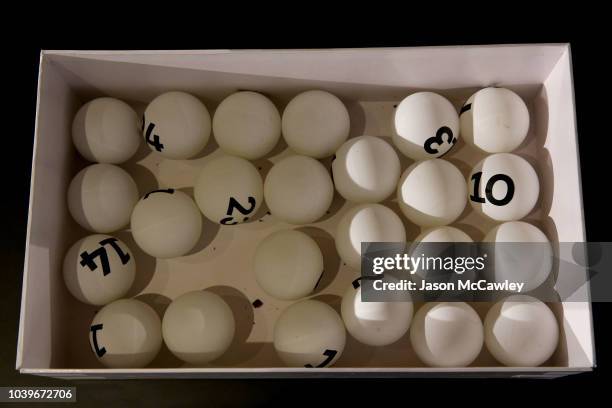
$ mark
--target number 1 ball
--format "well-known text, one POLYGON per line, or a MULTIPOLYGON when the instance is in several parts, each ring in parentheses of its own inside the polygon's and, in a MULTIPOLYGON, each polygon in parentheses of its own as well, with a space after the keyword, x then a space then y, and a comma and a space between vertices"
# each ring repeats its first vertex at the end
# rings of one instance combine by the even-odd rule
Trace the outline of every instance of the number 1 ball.
POLYGON ((521 219, 528 215, 534 207, 539 197, 539 182, 537 173, 527 161, 519 156, 507 153, 499 153, 487 157, 477 164, 471 173, 468 182, 469 199, 473 208, 494 220, 501 221, 512 221, 521 219))
POLYGON ((107 367, 114 368, 141 368, 150 364, 160 351, 162 344, 161 322, 156 312, 144 302, 133 299, 122 299, 111 303, 102 308, 95 316, 90 327, 89 337, 92 350, 100 362, 107 367))
POLYGON ((459 135, 459 118, 455 107, 444 97, 432 92, 419 92, 411 95, 402 100, 395 110, 393 126, 393 141, 396 146, 404 155, 415 160, 420 160, 436 158, 446 154, 454 145, 459 135))
POLYGON ((169 159, 188 159, 199 153, 206 145, 209 139, 211 131, 211 118, 206 106, 196 97, 184 92, 171 91, 160 95, 151 101, 145 110, 143 130, 145 141, 151 150, 169 159))
POLYGON ((200 238, 202 231, 202 217, 198 208, 191 198, 183 192, 173 189, 148 192, 136 205, 131 215, 131 230, 135 242, 145 253, 157 258, 173 258, 185 255, 194 247, 200 238))
POLYGON ((135 280, 135 260, 128 248, 122 241, 108 235, 96 234, 84 238, 74 243, 65 256, 63 266, 63 277, 69 292, 81 302, 98 306, 107 304, 126 295, 135 280))
POLYGON ((526 104, 517 94, 510 90, 503 88, 496 88, 490 87, 478 91, 468 99, 461 110, 460 121, 462 138, 468 143, 488 153, 495 153, 510 152, 516 149, 524 140, 528 132, 530 119, 526 104))
POLYGON ((92 162, 115 164, 123 163, 135 154, 140 144, 140 122, 135 111, 126 103, 117 99, 105 97, 92 100, 81 107, 73 120, 72 129, 72 140, 79 153, 86 159, 92 162))
POLYGON ((129 223, 130 215, 138 199, 138 190, 136 184, 130 175, 119 167, 108 164, 93 164, 82 170, 74 177, 69 186, 67 195, 69 212, 75 221, 82 227, 92 232, 107 233, 122 229, 129 223))
POLYGON ((235 323, 232 311, 226 302, 218 295, 207 291, 199 290, 186 293, 178 297, 168 306, 163 317, 162 324, 163 339, 169 350, 178 358, 189 363, 199 365, 205 364, 218 358, 230 347, 235 331, 235 323))
POLYGON ((263 181, 256 167, 247 160, 233 156, 223 156, 212 161, 205 165, 195 183, 194 190, 194 197, 198 206, 204 215, 213 222, 229 225, 245 222, 256 213, 263 200, 263 181))
POLYGON ((447 225, 455 221, 462 213, 467 203, 467 193, 464 176, 454 165, 444 159, 433 159, 415 163, 406 170, 400 179, 397 191, 397 196, 401 211, 409 220, 418 225, 428 227, 447 225))
POLYGON ((344 350, 346 338, 346 332, 341 318, 332 307, 320 301, 312 300, 305 300, 293 304, 285 309, 276 321, 273 337, 274 347, 280 359, 284 361, 287 366, 294 367, 328 367, 334 364, 344 350))

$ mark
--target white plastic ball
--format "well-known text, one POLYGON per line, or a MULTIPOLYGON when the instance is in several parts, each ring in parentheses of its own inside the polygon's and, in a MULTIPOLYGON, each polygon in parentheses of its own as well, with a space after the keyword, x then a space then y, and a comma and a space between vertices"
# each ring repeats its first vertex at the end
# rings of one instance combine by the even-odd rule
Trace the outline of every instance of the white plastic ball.
POLYGON ((336 230, 335 241, 337 250, 342 260, 350 267, 358 271, 361 271, 361 242, 405 242, 406 238, 406 234, 403 223, 397 214, 390 209, 380 204, 362 204, 351 209, 343 215, 339 222, 336 230))
POLYGON ((559 341, 559 329, 557 321, 554 315, 547 305, 537 299, 524 295, 514 295, 496 303, 489 311, 485 319, 484 325, 486 346, 496 360, 507 366, 535 367, 541 365, 549 359, 556 349, 559 341))
POLYGON ((194 197, 197 204, 204 215, 213 222, 229 225, 245 222, 255 215, 263 200, 263 181, 256 167, 247 160, 233 156, 223 156, 212 161, 203 168, 195 183, 194 190, 194 197))
POLYGON ((488 153, 495 153, 510 152, 516 149, 523 141, 528 133, 530 120, 527 106, 520 96, 508 89, 489 87, 480 90, 470 97, 462 107, 460 117, 461 135, 466 142, 488 153))
POLYGON ((277 144, 281 135, 281 117, 274 103, 262 94, 249 91, 245 91, 232 94, 222 101, 216 109, 213 119, 213 134, 219 146, 224 152, 251 160, 259 159, 269 153, 277 144))
POLYGON ((350 126, 350 117, 347 109, 341 100, 329 92, 318 90, 312 90, 301 93, 293 98, 285 108, 282 118, 282 132, 286 142, 291 149, 300 154, 316 158, 322 158, 330 156, 336 151, 349 136, 350 126))
POLYGON ((459 135, 459 118, 455 107, 444 97, 432 92, 417 92, 403 99, 395 110, 393 126, 393 141, 397 148, 407 157, 417 160, 422 160, 436 158, 445 154, 455 145, 459 135))
POLYGON ((69 186, 67 195, 69 211, 75 221, 82 227, 92 232, 107 233, 123 229, 129 223, 130 215, 138 199, 138 189, 132 177, 124 170, 116 166, 108 164, 94 164, 83 169, 74 177, 69 186))
POLYGON ((342 197, 349 201, 360 203, 381 202, 393 193, 397 185, 401 171, 399 158, 392 147, 385 141, 378 137, 363 136, 351 139, 344 143, 336 153, 336 157, 331 165, 336 188, 342 197))
POLYGON ((305 233, 294 230, 284 230, 273 233, 260 242, 256 249, 254 260, 254 269, 257 282, 264 291, 275 298, 286 300, 296 300, 312 293, 323 272, 324 262, 322 253, 316 242, 305 233))
POLYGON ((160 351, 162 344, 161 322, 155 311, 145 303, 134 299, 122 299, 111 303, 102 308, 95 316, 91 324, 89 336, 91 348, 100 362, 108 368, 141 368, 150 364, 160 351))
POLYGON ((234 337, 235 329, 235 320, 231 309, 221 297, 211 292, 200 290, 186 293, 173 300, 166 310, 162 320, 162 332, 164 341, 170 351, 178 358, 191 364, 200 365, 206 364, 222 356, 230 346, 234 337))
POLYGON ((457 228, 449 226, 443 226, 441 227, 430 228, 424 231, 414 240, 415 242, 434 243, 436 242, 441 243, 457 243, 459 242, 468 243, 473 241, 469 235, 457 228))
POLYGON ((296 224, 305 224, 312 223, 323 217, 332 203, 334 192, 334 186, 328 171, 321 163, 314 159, 304 156, 290 156, 276 163, 270 170, 264 182, 264 197, 272 215, 287 223, 296 224))
POLYGON ((400 301, 386 302, 362 302, 361 297, 361 287, 355 288, 351 284, 343 296, 341 306, 341 315, 347 330, 359 342, 372 346, 386 346, 399 340, 409 330, 413 315, 413 302, 400 301))
POLYGON ((92 162, 116 164, 125 162, 135 154, 140 144, 140 122, 135 111, 126 103, 117 99, 105 97, 95 99, 87 103, 80 108, 72 123, 72 140, 78 152, 86 159, 92 162))
POLYGON ((494 262, 492 266, 493 280, 499 282, 507 281, 524 283, 523 292, 527 292, 536 288, 546 281, 552 269, 553 249, 545 234, 538 228, 525 222, 514 221, 501 224, 489 231, 483 241, 497 244, 493 247, 494 257, 494 262))
POLYGON ((131 231, 135 242, 146 253, 157 258, 170 258, 184 256, 194 247, 200 238, 202 231, 202 218, 197 206, 187 194, 174 189, 162 189, 149 192, 139 201, 132 212, 131 221, 131 231))
POLYGON ((467 199, 467 192, 463 175, 454 165, 444 159, 433 159, 415 163, 406 170, 400 179, 397 191, 398 203, 404 215, 415 224, 426 227, 440 226, 452 223, 460 216, 465 208, 467 199))
POLYGON ((273 338, 274 347, 279 357, 287 366, 296 367, 320 368, 332 366, 343 352, 346 340, 346 333, 342 320, 333 308, 322 302, 314 300, 305 300, 293 304, 285 309, 275 323, 273 338))
POLYGON ((538 176, 535 170, 526 160, 519 156, 507 153, 499 153, 487 157, 477 164, 472 171, 468 183, 468 190, 470 203, 474 209, 494 220, 501 221, 514 221, 525 217, 532 211, 539 197, 540 188, 538 176))
POLYGON ((184 92, 172 91, 160 95, 151 101, 145 110, 143 130, 145 141, 151 150, 169 159, 189 159, 201 152, 208 142, 211 131, 211 118, 206 106, 196 97, 184 92))
POLYGON ((418 357, 428 366, 441 367, 464 367, 470 365, 481 352, 484 337, 483 325, 479 316, 473 308, 466 303, 460 302, 425 303, 419 310, 414 317, 410 331, 410 338, 412 346, 418 357))
POLYGON ((125 296, 134 282, 136 269, 135 260, 126 244, 114 237, 106 235, 96 234, 84 238, 74 243, 65 256, 63 266, 63 277, 69 292, 81 302, 98 306, 107 304, 125 296))

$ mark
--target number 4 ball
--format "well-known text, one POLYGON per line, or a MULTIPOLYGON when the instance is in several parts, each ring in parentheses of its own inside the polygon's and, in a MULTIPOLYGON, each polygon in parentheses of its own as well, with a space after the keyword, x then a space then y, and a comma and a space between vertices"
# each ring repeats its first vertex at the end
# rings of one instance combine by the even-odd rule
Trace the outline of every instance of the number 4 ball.
POLYGON ((394 117, 393 130, 393 142, 402 153, 408 157, 416 160, 433 159, 441 156, 448 152, 456 143, 459 133, 459 118, 455 107, 445 98, 433 92, 418 92, 407 97, 397 106, 394 117))
POLYGON ((534 207, 539 197, 539 182, 537 174, 531 165, 524 159, 516 155, 507 153, 499 153, 487 157, 475 166, 470 175, 468 182, 469 199, 473 208, 491 218, 498 221, 511 221, 518 220, 529 214, 534 207))
POLYGON ((212 221, 226 225, 230 225, 245 222, 256 213, 263 200, 263 181, 258 171, 253 164, 242 158, 231 156, 225 156, 213 160, 204 167, 195 183, 194 190, 195 201, 204 215, 212 221))

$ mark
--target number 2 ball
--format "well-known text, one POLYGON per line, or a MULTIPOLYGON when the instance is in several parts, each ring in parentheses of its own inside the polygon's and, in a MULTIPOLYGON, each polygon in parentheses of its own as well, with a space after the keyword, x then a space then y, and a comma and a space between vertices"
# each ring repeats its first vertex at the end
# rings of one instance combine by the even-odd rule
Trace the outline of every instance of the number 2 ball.
POLYGON ((474 209, 494 220, 501 221, 512 221, 521 219, 530 213, 538 200, 540 187, 537 173, 527 161, 519 156, 508 153, 498 153, 487 157, 477 164, 471 173, 468 182, 469 201, 474 209))
POLYGON ((203 168, 194 186, 194 198, 199 208, 206 217, 214 222, 226 225, 232 225, 248 221, 258 210, 263 200, 263 181, 256 167, 247 160, 232 156, 223 156, 212 161, 203 168))
POLYGON ((187 194, 174 189, 160 189, 148 193, 136 204, 131 217, 131 230, 135 242, 145 253, 157 258, 173 258, 185 255, 194 247, 200 238, 202 231, 202 217, 197 206, 187 194))
POLYGON ((392 138, 395 145, 404 155, 415 160, 420 160, 436 158, 446 154, 455 144, 459 135, 459 118, 455 107, 444 97, 432 92, 419 92, 406 97, 396 108, 393 121, 393 133, 392 138))
POLYGON ((196 97, 184 92, 171 91, 160 95, 151 101, 145 110, 144 117, 143 131, 146 144, 153 151, 169 159, 188 159, 199 153, 205 146, 209 139, 211 131, 211 118, 206 106, 196 97))
POLYGON ((287 366, 296 367, 319 368, 332 366, 343 352, 346 340, 346 334, 342 319, 334 309, 321 301, 311 300, 305 300, 293 304, 285 309, 279 317, 275 324, 273 337, 274 347, 280 359, 284 361, 287 366))
POLYGON ((63 266, 63 277, 69 292, 81 302, 98 306, 107 304, 126 295, 135 280, 135 260, 128 248, 122 241, 109 235, 96 234, 84 238, 74 243, 65 256, 63 266))
POLYGON ((141 368, 150 364, 160 351, 162 344, 162 332, 160 319, 155 311, 148 305, 141 301, 133 299, 122 299, 111 303, 102 308, 95 316, 90 326, 89 338, 91 348, 100 362, 105 366, 111 368, 141 368))

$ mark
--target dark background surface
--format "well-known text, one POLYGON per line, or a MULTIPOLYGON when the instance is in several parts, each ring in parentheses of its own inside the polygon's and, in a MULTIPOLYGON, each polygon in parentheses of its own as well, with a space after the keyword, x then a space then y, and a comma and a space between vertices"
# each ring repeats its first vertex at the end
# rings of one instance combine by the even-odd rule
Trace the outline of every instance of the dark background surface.
MULTIPOLYGON (((26 226, 39 53, 41 49, 136 49, 283 48, 363 47, 558 42, 571 42, 572 50, 587 236, 589 241, 610 241, 608 195, 610 172, 609 159, 611 131, 607 124, 610 114, 607 89, 610 75, 604 59, 609 47, 604 41, 605 24, 591 19, 578 23, 570 16, 564 19, 555 14, 555 28, 549 27, 550 19, 518 17, 503 25, 493 14, 474 22, 452 19, 450 23, 437 20, 427 28, 413 24, 418 14, 398 25, 385 20, 383 28, 369 25, 377 16, 369 16, 368 24, 356 22, 351 29, 340 30, 337 20, 318 22, 313 27, 291 21, 287 25, 272 24, 273 33, 262 35, 260 22, 230 38, 221 31, 205 27, 210 18, 191 24, 187 22, 168 36, 168 29, 152 23, 147 27, 117 27, 112 20, 101 26, 84 19, 77 19, 63 25, 58 22, 30 30, 30 43, 11 45, 6 51, 9 56, 4 65, 10 69, 3 89, 10 106, 4 112, 3 125, 3 195, 0 201, 2 217, 0 259, 0 386, 46 386, 77 385, 77 400, 84 405, 161 405, 184 406, 188 405, 219 406, 267 405, 271 402, 286 405, 319 405, 336 398, 344 404, 355 402, 399 400, 408 405, 420 400, 434 404, 462 399, 495 405, 500 399, 521 404, 539 398, 546 402, 569 395, 590 399, 610 385, 610 338, 607 327, 612 306, 606 302, 593 304, 598 367, 593 372, 552 380, 449 379, 313 380, 197 380, 65 381, 22 375, 14 370, 26 226), (446 32, 438 31, 445 25, 446 32)), ((10 42, 16 37, 14 32, 5 37, 10 42)), ((226 24, 235 28, 238 21, 232 20, 226 24)))

